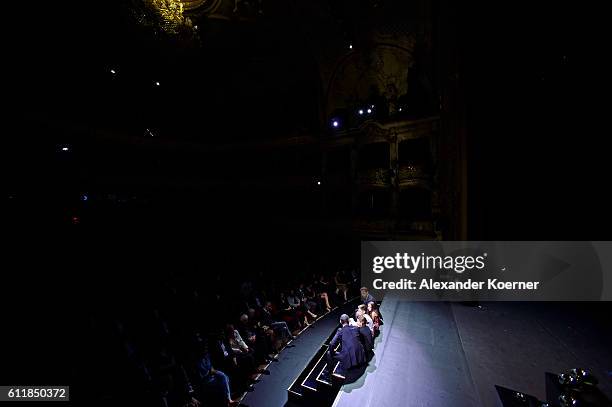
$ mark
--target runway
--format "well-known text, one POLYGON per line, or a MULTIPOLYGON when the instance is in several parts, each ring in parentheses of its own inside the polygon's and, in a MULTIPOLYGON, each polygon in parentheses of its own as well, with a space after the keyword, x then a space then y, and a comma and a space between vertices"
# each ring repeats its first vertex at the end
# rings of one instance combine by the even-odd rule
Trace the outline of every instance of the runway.
POLYGON ((375 355, 364 375, 356 382, 343 386, 335 402, 336 407, 374 406, 383 407, 390 406, 441 406, 472 407, 480 405, 453 317, 450 305, 445 303, 424 303, 402 302, 387 298, 382 303, 381 310, 384 320, 384 325, 375 347, 375 355))
POLYGON ((459 303, 405 302, 385 297, 381 307, 385 322, 381 335, 376 341, 375 356, 362 377, 354 383, 343 385, 334 402, 334 407, 423 407, 479 407, 502 406, 494 386, 499 385, 546 399, 545 372, 561 372, 576 367, 585 367, 600 378, 600 390, 610 398, 612 394, 612 351, 607 343, 608 332, 598 333, 597 329, 581 316, 597 305, 552 304, 546 303, 491 303, 469 306, 459 303))

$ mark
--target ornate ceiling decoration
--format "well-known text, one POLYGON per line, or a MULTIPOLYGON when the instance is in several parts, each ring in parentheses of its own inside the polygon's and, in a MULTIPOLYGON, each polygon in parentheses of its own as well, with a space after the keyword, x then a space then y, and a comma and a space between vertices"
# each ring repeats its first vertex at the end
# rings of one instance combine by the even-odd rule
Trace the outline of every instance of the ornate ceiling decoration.
POLYGON ((132 0, 133 7, 132 11, 138 23, 142 26, 147 27, 151 27, 166 34, 187 36, 196 35, 192 19, 213 13, 220 5, 223 0, 132 0))
POLYGON ((184 6, 185 14, 190 16, 192 15, 196 16, 200 16, 212 13, 218 9, 222 2, 222 0, 181 0, 184 6))
POLYGON ((161 26, 167 33, 178 33, 181 28, 186 22, 183 14, 184 10, 184 4, 179 0, 147 0, 150 6, 159 14, 161 22, 161 26))
POLYGON ((398 105, 400 97, 408 92, 408 76, 409 70, 414 64, 414 55, 415 40, 413 35, 400 46, 382 43, 363 50, 350 52, 337 64, 328 85, 327 104, 327 115, 332 114, 336 109, 349 108, 369 100, 373 97, 383 97, 389 105, 390 109, 394 112, 398 105))

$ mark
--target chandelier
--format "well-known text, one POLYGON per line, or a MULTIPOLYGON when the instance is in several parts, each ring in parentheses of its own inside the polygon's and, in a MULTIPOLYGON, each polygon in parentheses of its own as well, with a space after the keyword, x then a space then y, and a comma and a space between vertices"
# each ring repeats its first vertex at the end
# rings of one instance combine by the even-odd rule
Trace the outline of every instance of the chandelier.
POLYGON ((159 16, 160 20, 160 26, 165 32, 176 34, 186 22, 186 20, 183 14, 184 10, 184 4, 179 0, 146 0, 159 16))

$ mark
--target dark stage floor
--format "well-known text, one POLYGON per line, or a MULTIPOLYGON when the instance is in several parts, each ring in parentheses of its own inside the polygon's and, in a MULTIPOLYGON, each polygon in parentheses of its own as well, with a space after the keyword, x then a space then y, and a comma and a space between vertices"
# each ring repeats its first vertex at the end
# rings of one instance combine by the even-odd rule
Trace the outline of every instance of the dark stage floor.
MULTIPOLYGON (((612 351, 604 333, 581 316, 585 309, 576 310, 572 304, 530 303, 488 303, 479 308, 460 304, 402 302, 386 297, 381 308, 385 321, 381 337, 377 340, 376 354, 365 374, 358 381, 343 386, 334 403, 334 407, 384 407, 388 406, 475 407, 501 406, 494 385, 500 385, 545 399, 545 371, 562 372, 578 366, 591 370, 600 380, 600 388, 608 397, 612 397, 612 351)), ((602 304, 593 304, 591 308, 595 309, 602 304)))
MULTIPOLYGON (((385 320, 381 335, 376 341, 376 354, 363 376, 353 383, 343 386, 334 403, 334 407, 393 407, 397 406, 464 407, 482 407, 501 406, 494 385, 500 385, 545 399, 545 372, 562 372, 577 366, 591 370, 600 380, 600 388, 608 397, 612 397, 612 350, 607 340, 609 334, 582 317, 590 309, 601 308, 601 304, 583 305, 544 303, 485 303, 480 307, 457 304, 426 302, 405 302, 386 297, 381 307, 385 320)), ((279 355, 280 362, 270 365, 271 374, 262 378, 255 390, 244 398, 243 403, 250 407, 281 407, 287 405, 287 389, 338 324, 338 318, 343 310, 337 309, 320 320, 294 341, 295 347, 286 349, 279 355)))

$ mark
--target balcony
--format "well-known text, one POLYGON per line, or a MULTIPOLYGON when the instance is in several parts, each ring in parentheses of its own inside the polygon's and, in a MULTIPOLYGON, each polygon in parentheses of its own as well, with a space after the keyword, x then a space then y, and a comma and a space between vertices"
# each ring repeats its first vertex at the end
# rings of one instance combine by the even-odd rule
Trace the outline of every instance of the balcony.
POLYGON ((436 234, 434 227, 433 222, 429 220, 410 221, 406 220, 397 220, 390 217, 359 217, 353 219, 352 224, 353 231, 364 236, 376 236, 380 238, 407 239, 425 240, 436 239, 436 234))
POLYGON ((401 165, 398 172, 399 183, 400 187, 410 187, 414 186, 421 187, 430 188, 431 181, 431 177, 424 168, 424 167, 416 165, 401 165))
POLYGON ((363 170, 359 171, 358 176, 358 181, 360 185, 372 186, 377 187, 388 187, 390 184, 389 174, 389 170, 385 168, 375 168, 373 169, 363 170))

